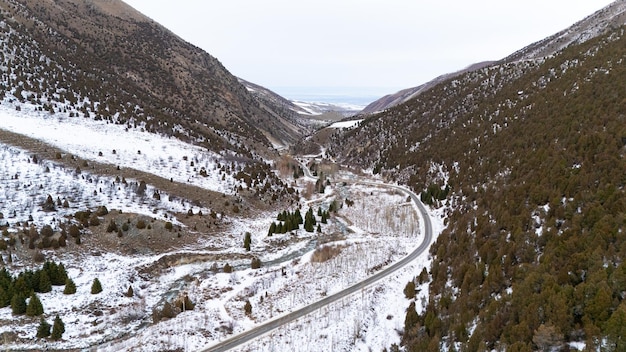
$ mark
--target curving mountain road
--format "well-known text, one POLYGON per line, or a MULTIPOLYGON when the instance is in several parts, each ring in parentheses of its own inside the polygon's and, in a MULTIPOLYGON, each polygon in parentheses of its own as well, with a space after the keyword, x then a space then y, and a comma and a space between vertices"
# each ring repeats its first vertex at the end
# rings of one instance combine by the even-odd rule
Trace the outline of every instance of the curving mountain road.
MULTIPOLYGON (((424 222, 425 228, 423 240, 417 248, 404 258, 381 271, 356 284, 309 305, 274 319, 268 321, 251 329, 222 341, 200 351, 202 352, 211 352, 226 351, 248 342, 281 326, 304 316, 354 293, 388 276, 402 268, 415 259, 428 249, 433 237, 432 230, 432 225, 425 207, 421 202, 417 195, 411 191, 398 186, 366 181, 357 181, 354 183, 359 183, 392 188, 407 193, 418 207, 424 222)), ((307 177, 314 178, 310 173, 308 168, 304 167, 305 173, 307 177)))

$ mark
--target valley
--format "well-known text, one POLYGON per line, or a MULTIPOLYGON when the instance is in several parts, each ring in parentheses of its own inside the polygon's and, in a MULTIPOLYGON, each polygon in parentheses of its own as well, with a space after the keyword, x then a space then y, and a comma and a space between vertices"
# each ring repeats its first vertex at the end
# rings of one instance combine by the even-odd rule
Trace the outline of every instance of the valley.
MULTIPOLYGON (((218 165, 225 164, 225 157, 142 131, 125 129, 100 123, 43 114, 23 106, 21 111, 1 110, 4 123, 1 130, 3 157, 3 205, 9 238, 15 238, 15 249, 3 257, 11 271, 36 270, 44 259, 62 263, 78 288, 75 295, 64 295, 62 286, 40 295, 47 316, 58 315, 64 320, 66 331, 61 342, 45 342, 47 349, 82 349, 98 346, 98 350, 199 350, 272 319, 334 295, 364 279, 387 272, 396 261, 411 262, 410 266, 389 276, 394 284, 374 284, 358 290, 373 293, 378 303, 361 299, 361 311, 388 302, 375 313, 353 317, 354 325, 347 330, 336 329, 329 319, 322 329, 334 332, 327 336, 329 348, 376 343, 382 348, 390 343, 389 337, 376 336, 367 326, 384 321, 398 331, 402 325, 404 302, 393 304, 396 291, 427 265, 425 227, 406 191, 382 186, 380 179, 345 172, 315 156, 305 156, 287 168, 300 168, 304 175, 294 179, 292 172, 279 172, 277 163, 273 171, 302 198, 269 207, 260 205, 258 198, 246 193, 248 184, 234 177, 243 164, 223 173, 218 165), (104 206, 108 211, 80 230, 80 245, 69 236, 64 246, 46 247, 41 236, 24 235, 47 224, 62 233, 79 211, 95 211, 104 206), (312 233, 302 229, 268 236, 269 225, 276 220, 277 205, 289 211, 313 209, 319 228, 312 233), (165 302, 173 304, 186 296, 195 307, 160 319, 165 302), (80 139, 64 139, 65 130, 55 128, 59 123, 79 129, 80 139), (317 179, 307 167, 315 162, 316 172, 325 173, 326 187, 316 190, 317 179), (62 203, 68 199, 69 207, 57 206, 51 211, 42 208, 48 195, 62 203), (103 283, 103 293, 89 295, 89 286, 96 277, 103 283), (251 236, 250 252, 242 247, 245 233, 251 236), (259 269, 249 268, 254 257, 262 262, 259 269), (421 243, 420 260, 414 260, 418 252, 406 258, 421 243), (252 313, 246 314, 243 305, 251 301, 252 313), (136 224, 143 219, 149 226, 141 230, 136 224), (237 213, 233 212, 229 201, 241 207, 237 213), (29 238, 35 239, 34 249, 27 248, 29 238), (104 230, 112 222, 119 230, 104 230), (319 212, 330 212, 328 219, 322 219, 319 212), (137 193, 142 180, 146 189, 137 193), (207 170, 207 176, 199 175, 201 169, 207 170), (125 223, 130 225, 128 230, 120 230, 125 223), (124 295, 131 287, 133 296, 124 295)), ((9 307, 0 310, 1 329, 7 349, 35 349, 42 346, 34 337, 39 320, 14 318, 9 307)), ((351 301, 357 292, 323 308, 353 316, 351 301)), ((306 315, 291 323, 299 327, 296 331, 319 328, 306 315)), ((296 336, 281 341, 287 346, 296 336)))
POLYGON ((119 0, 96 1, 68 0, 0 0, 0 347, 7 350, 110 351, 364 351, 445 352, 626 351, 626 88, 626 0, 618 0, 559 32, 496 61, 486 60, 377 100, 355 116, 356 107, 335 103, 291 101, 264 87, 234 76, 215 58, 119 0))

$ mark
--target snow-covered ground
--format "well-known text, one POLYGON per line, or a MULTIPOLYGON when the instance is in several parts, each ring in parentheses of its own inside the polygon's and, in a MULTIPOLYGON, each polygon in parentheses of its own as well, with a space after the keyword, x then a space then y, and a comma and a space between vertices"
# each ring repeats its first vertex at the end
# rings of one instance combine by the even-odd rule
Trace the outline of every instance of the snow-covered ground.
POLYGON ((35 106, 21 103, 19 112, 4 101, 0 106, 0 128, 46 142, 81 158, 151 173, 158 169, 158 175, 164 178, 195 185, 206 189, 229 194, 233 193, 234 186, 240 186, 233 177, 220 171, 217 166, 222 161, 222 156, 195 145, 183 142, 175 138, 155 134, 143 131, 141 127, 129 128, 125 125, 114 124, 105 120, 97 121, 91 118, 73 117, 63 113, 50 114, 36 110, 35 106), (199 174, 203 168, 206 172, 206 177, 199 174))
POLYGON ((360 123, 360 122, 364 120, 360 119, 359 120, 355 120, 345 121, 333 123, 333 124, 328 127, 330 128, 350 128, 354 127, 360 123))
MULTIPOLYGON (((46 258, 63 262, 78 289, 75 295, 63 295, 61 286, 39 296, 44 306, 46 320, 51 323, 57 313, 63 319, 66 329, 62 342, 51 342, 34 339, 39 319, 12 316, 10 308, 0 308, 0 334, 15 333, 19 342, 2 345, 9 349, 83 349, 95 346, 104 351, 132 350, 136 351, 197 350, 345 288, 380 270, 403 257, 418 245, 423 235, 423 224, 405 193, 372 185, 346 185, 339 182, 317 198, 301 203, 303 214, 309 207, 327 209, 333 198, 344 202, 343 208, 323 226, 320 234, 300 230, 267 237, 269 226, 276 217, 275 213, 259 214, 255 219, 229 219, 230 223, 219 236, 199 236, 198 244, 159 255, 125 255, 102 252, 88 246, 80 253, 70 250, 42 250, 46 258), (194 310, 184 312, 171 319, 153 322, 153 311, 186 293, 195 304, 194 310), (334 254, 325 261, 319 261, 315 250, 321 246, 335 247, 334 254), (90 295, 91 284, 96 277, 102 282, 104 291, 97 295, 90 295), (249 268, 251 256, 259 257, 265 266, 255 270, 249 268), (246 231, 252 236, 251 252, 247 252, 242 245, 246 231), (252 304, 252 313, 246 316, 243 306, 247 300, 252 304), (221 272, 226 262, 237 269, 232 273, 221 272), (134 297, 123 296, 130 285, 134 291, 134 297), (344 199, 354 202, 350 207, 344 199)), ((82 158, 133 168, 228 193, 237 183, 216 169, 220 156, 176 140, 101 121, 30 111, 27 104, 18 112, 2 104, 0 108, 0 127, 47 142, 82 158), (210 177, 199 177, 198 169, 205 166, 210 177)), ((159 202, 150 197, 154 189, 146 189, 147 198, 135 193, 136 180, 127 180, 128 186, 108 177, 75 172, 51 161, 34 160, 32 154, 19 148, 2 144, 0 148, 0 197, 5 220, 13 223, 31 215, 35 224, 44 224, 82 207, 91 208, 100 205, 165 219, 186 209, 181 200, 170 199, 163 193, 159 202), (70 208, 53 215, 40 209, 48 194, 55 199, 69 198, 70 208)), ((375 285, 286 326, 240 349, 271 351, 312 350, 379 350, 398 342, 409 302, 402 294, 405 284, 429 265, 426 253, 409 266, 375 285)), ((14 275, 21 270, 38 268, 18 259, 9 269, 14 275)), ((431 214, 436 236, 443 227, 440 211, 431 214)), ((302 193, 313 180, 298 180, 298 188, 302 193)), ((427 297, 426 286, 420 288, 420 296, 427 297)))

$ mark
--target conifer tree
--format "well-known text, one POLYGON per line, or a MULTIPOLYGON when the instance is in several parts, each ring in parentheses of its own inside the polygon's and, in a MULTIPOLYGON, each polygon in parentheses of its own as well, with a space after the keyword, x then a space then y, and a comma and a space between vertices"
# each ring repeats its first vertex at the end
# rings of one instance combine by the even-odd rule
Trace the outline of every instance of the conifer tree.
POLYGON ((244 238, 244 248, 247 250, 245 251, 250 251, 251 241, 251 234, 248 232, 246 232, 244 238))
POLYGON ((276 223, 274 222, 272 222, 269 229, 268 234, 268 236, 272 236, 275 232, 276 234, 276 223))
POLYGON ((41 316, 39 328, 38 326, 36 337, 39 338, 45 338, 49 336, 50 336, 51 332, 50 333, 51 325, 47 323, 43 317, 42 318, 41 316))
POLYGON ((53 340, 57 340, 61 339, 63 334, 65 331, 64 323, 62 322, 61 318, 57 315, 55 318, 52 329, 51 337, 53 340))
POLYGON ((63 293, 67 295, 73 294, 76 293, 76 286, 72 279, 71 278, 67 278, 65 283, 65 287, 63 293))
POLYGON ((91 289, 91 294, 97 294, 103 291, 101 284, 98 278, 95 278, 92 284, 91 289))
POLYGON ((27 316, 37 316, 42 315, 44 311, 43 306, 37 295, 33 292, 31 295, 25 312, 27 316))
POLYGON ((16 293, 11 300, 11 305, 12 313, 15 315, 21 315, 26 313, 26 309, 27 307, 26 302, 24 296, 20 293, 16 293))
POLYGON ((39 276, 38 288, 38 292, 44 293, 49 292, 52 290, 52 284, 47 270, 41 270, 39 276))
POLYGON ((129 285, 127 292, 125 294, 126 297, 133 297, 134 295, 134 291, 131 285, 129 285))

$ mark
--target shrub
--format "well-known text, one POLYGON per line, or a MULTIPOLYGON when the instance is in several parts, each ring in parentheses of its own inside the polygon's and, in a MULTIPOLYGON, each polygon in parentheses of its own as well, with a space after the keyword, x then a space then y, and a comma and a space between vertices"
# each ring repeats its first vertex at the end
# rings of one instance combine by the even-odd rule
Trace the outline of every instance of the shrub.
POLYGON ((26 309, 27 307, 25 299, 20 293, 16 293, 11 300, 11 308, 13 315, 22 315, 26 313, 26 309))
POLYGON ((415 282, 412 280, 408 282, 404 289, 404 293, 406 298, 408 299, 412 299, 415 298, 416 290, 415 292, 416 287, 415 286, 415 282))
POLYGON ((251 263, 251 268, 253 269, 257 269, 261 267, 261 261, 260 259, 255 257, 256 258, 252 258, 251 263))
POLYGON ((252 312, 252 306, 249 300, 247 300, 244 306, 244 310, 246 315, 250 316, 252 312))
POLYGON ((195 305, 189 298, 186 294, 182 297, 180 297, 176 300, 175 304, 178 309, 182 312, 194 309, 195 305))
POLYGON ((173 225, 172 223, 168 221, 169 222, 166 222, 164 226, 166 230, 171 231, 173 229, 173 225))
POLYGON ((65 331, 64 324, 58 314, 55 318, 52 329, 51 338, 54 340, 60 340, 62 337, 62 335, 65 331))
POLYGON ((90 226, 99 226, 100 224, 100 218, 99 220, 98 216, 95 215, 90 218, 89 223, 90 226))
POLYGON ((98 216, 104 216, 108 214, 109 212, 106 206, 101 206, 97 209, 96 214, 98 216))
POLYGON ((137 229, 142 229, 146 228, 146 224, 144 220, 138 220, 136 224, 137 229))
POLYGON ((29 300, 26 311, 26 315, 31 317, 36 316, 42 315, 44 311, 43 306, 37 295, 34 293, 32 293, 29 300))
POLYGON ((40 320, 40 324, 37 330, 36 338, 45 338, 49 336, 50 336, 51 332, 50 333, 51 326, 50 324, 46 322, 43 316, 40 320))
POLYGON ((95 278, 92 284, 91 289, 91 294, 98 294, 102 292, 103 290, 100 282, 98 278, 95 278))
POLYGON ((226 273, 232 273, 233 271, 233 269, 231 265, 227 263, 224 265, 223 272, 226 273))
POLYGON ((106 231, 109 233, 114 232, 118 230, 116 222, 112 219, 111 219, 107 227, 106 231))
POLYGON ((72 279, 68 277, 65 283, 65 287, 63 293, 67 295, 73 294, 76 293, 76 286, 72 279))

